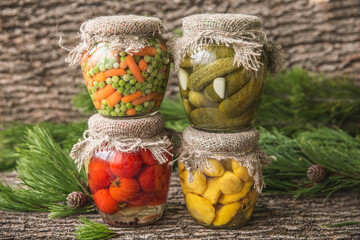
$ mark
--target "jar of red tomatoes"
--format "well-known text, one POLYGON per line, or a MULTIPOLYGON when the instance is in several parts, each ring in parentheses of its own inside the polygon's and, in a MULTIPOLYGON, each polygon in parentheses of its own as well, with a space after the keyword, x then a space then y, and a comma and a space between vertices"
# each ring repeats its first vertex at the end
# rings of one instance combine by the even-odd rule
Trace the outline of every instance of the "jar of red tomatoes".
POLYGON ((71 154, 77 161, 82 162, 86 170, 89 188, 96 206, 104 221, 110 224, 118 226, 136 226, 149 224, 157 220, 162 216, 166 203, 169 187, 171 171, 169 162, 172 158, 172 151, 171 142, 163 127, 163 117, 158 113, 151 117, 119 120, 109 119, 97 114, 89 119, 89 129, 84 135, 84 140, 75 145, 71 154))
POLYGON ((170 56, 165 43, 160 34, 164 27, 158 18, 129 15, 127 16, 117 16, 99 17, 85 22, 81 27, 82 43, 75 49, 73 55, 69 55, 68 61, 81 60, 81 69, 89 93, 95 107, 100 115, 117 118, 122 117, 148 115, 157 112, 160 107, 166 90, 169 75, 170 65, 170 56))

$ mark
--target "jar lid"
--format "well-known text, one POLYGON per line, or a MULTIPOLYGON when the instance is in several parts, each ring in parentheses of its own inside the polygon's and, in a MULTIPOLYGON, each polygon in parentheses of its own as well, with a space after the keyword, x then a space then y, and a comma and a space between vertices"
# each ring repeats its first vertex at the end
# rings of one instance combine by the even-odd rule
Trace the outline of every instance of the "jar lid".
POLYGON ((258 142, 259 138, 259 134, 257 130, 253 128, 247 131, 235 133, 224 133, 206 132, 197 130, 191 127, 187 127, 183 133, 183 140, 186 146, 189 146, 193 149, 206 152, 213 153, 234 153, 251 151, 257 147, 258 142))
POLYGON ((229 32, 237 32, 245 30, 257 30, 261 29, 262 25, 261 20, 257 17, 252 15, 236 14, 196 14, 198 15, 193 15, 183 18, 183 28, 185 33, 188 31, 194 31, 215 30, 219 30, 229 32))
POLYGON ((150 138, 160 134, 164 129, 164 117, 159 113, 150 116, 134 118, 115 119, 107 118, 99 114, 92 115, 88 121, 89 130, 109 136, 111 138, 116 138, 122 136, 132 138, 150 138))
POLYGON ((144 35, 148 35, 153 36, 161 33, 165 28, 160 19, 153 17, 148 17, 133 15, 122 15, 118 16, 105 16, 99 17, 86 21, 81 28, 88 34, 97 35, 124 35, 128 34, 135 35, 139 34, 144 35))

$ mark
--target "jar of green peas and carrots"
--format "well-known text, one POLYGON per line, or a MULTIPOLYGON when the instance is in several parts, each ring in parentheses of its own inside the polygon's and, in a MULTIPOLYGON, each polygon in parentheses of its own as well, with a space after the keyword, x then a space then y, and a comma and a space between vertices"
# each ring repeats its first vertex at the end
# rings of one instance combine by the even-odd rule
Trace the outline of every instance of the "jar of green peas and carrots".
POLYGON ((135 16, 124 16, 101 17, 86 21, 80 30, 86 33, 85 39, 91 38, 94 44, 87 44, 88 47, 83 52, 81 56, 81 67, 84 79, 89 93, 95 107, 101 115, 111 117, 130 117, 152 114, 158 111, 163 100, 167 85, 170 67, 170 54, 167 50, 165 42, 160 36, 160 32, 163 27, 159 19, 155 18, 135 16))

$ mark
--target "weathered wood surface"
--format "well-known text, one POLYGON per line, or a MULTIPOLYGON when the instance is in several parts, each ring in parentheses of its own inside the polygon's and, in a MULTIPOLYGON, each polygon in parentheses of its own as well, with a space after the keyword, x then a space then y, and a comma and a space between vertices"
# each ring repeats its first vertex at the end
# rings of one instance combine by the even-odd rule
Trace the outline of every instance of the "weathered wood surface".
MULTIPOLYGON (((31 0, 0 0, 0 120, 41 121, 54 121, 59 122, 72 121, 82 117, 78 110, 72 108, 71 100, 72 96, 80 91, 79 85, 83 83, 79 67, 68 68, 64 62, 67 52, 58 46, 58 41, 61 34, 64 39, 64 45, 71 48, 78 42, 77 33, 82 22, 89 18, 102 15, 131 14, 154 16, 161 18, 167 27, 166 38, 172 37, 174 29, 181 27, 181 18, 188 15, 207 12, 256 14, 264 20, 264 27, 269 38, 275 40, 284 47, 287 66, 302 66, 309 70, 321 72, 338 76, 345 74, 360 79, 360 0, 274 0, 270 1, 256 0, 153 0, 149 1, 137 0, 115 0, 111 1, 95 0, 49 0, 45 1, 31 0)), ((174 74, 170 81, 168 95, 173 95, 178 89, 174 74)))
MULTIPOLYGON (((320 225, 338 223, 348 221, 360 221, 360 196, 352 193, 340 193, 330 198, 323 204, 323 198, 304 198, 294 201, 290 196, 272 195, 264 195, 259 198, 253 217, 249 224, 238 230, 211 230, 195 224, 191 219, 185 207, 177 174, 173 173, 168 202, 164 215, 161 220, 152 225, 138 228, 110 228, 119 233, 118 239, 207 239, 211 240, 222 239, 360 239, 360 225, 355 225, 332 228, 324 228, 320 225)), ((76 216, 52 220, 47 220, 47 213, 5 212, 0 210, 0 239, 74 239, 73 231, 78 224, 76 216)), ((0 173, 0 178, 12 183, 16 178, 15 173, 0 173)), ((97 214, 90 214, 86 217, 92 220, 102 222, 97 214)))

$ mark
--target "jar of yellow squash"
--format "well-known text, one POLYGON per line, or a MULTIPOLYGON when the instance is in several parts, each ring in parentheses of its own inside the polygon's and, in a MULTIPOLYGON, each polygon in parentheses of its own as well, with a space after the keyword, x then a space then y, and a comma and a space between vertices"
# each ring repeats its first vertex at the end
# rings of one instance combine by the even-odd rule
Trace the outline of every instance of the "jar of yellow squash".
POLYGON ((274 57, 272 45, 267 41, 265 33, 261 29, 261 20, 254 16, 238 14, 201 14, 187 17, 183 19, 184 35, 173 44, 173 49, 179 84, 179 88, 186 113, 191 126, 200 130, 228 132, 245 131, 252 127, 260 105, 267 70, 273 71, 274 66, 279 64, 273 62, 278 60, 278 57, 274 57))
POLYGON ((240 227, 247 223, 250 219, 254 210, 258 196, 263 186, 262 169, 269 161, 267 157, 257 145, 258 137, 258 132, 254 129, 238 133, 219 134, 199 131, 189 126, 183 133, 183 152, 180 154, 178 167, 181 185, 186 203, 189 213, 194 220, 201 225, 213 228, 227 228, 231 229, 240 227))

